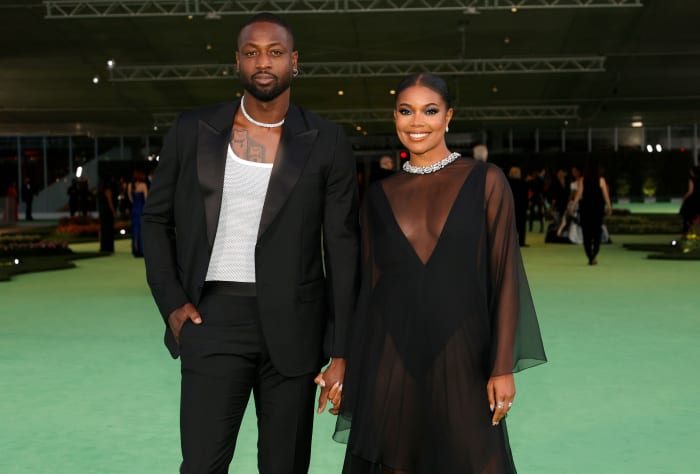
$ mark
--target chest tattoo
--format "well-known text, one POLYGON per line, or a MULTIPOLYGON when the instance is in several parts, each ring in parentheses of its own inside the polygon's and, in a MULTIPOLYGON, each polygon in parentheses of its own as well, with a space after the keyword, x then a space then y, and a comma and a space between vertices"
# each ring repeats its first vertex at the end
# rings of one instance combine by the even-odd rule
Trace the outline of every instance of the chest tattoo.
POLYGON ((266 154, 266 147, 262 144, 252 139, 246 130, 234 128, 233 131, 233 137, 231 141, 231 147, 236 155, 246 160, 254 162, 264 162, 266 154))

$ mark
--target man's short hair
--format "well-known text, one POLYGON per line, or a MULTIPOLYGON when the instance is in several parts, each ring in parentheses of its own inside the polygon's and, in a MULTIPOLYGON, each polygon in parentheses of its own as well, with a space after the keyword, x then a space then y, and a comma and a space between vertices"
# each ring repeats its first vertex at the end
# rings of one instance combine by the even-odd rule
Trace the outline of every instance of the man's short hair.
POLYGON ((488 158, 488 149, 485 145, 481 144, 480 144, 473 147, 473 158, 479 161, 486 162, 488 158))
POLYGON ((238 44, 237 45, 240 50, 240 34, 247 26, 257 23, 271 23, 276 24, 284 28, 288 33, 292 43, 292 49, 294 49, 294 36, 290 25, 283 19, 277 15, 267 12, 261 12, 248 19, 240 28, 237 40, 238 44))

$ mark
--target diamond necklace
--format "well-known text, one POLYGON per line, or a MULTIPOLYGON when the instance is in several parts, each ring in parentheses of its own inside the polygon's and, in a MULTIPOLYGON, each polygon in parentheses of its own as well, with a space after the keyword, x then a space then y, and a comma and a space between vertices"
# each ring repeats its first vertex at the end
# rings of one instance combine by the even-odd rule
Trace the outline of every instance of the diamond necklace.
POLYGON ((260 127, 269 128, 274 128, 282 126, 285 121, 284 117, 281 121, 274 123, 268 123, 260 122, 252 118, 248 113, 245 108, 244 101, 244 96, 241 97, 240 108, 242 113, 247 120, 253 124, 260 127))
POLYGON ((413 174, 428 174, 436 172, 445 167, 459 158, 461 154, 457 152, 453 152, 441 161, 432 164, 427 166, 417 166, 411 165, 409 161, 406 161, 403 165, 403 171, 413 174))

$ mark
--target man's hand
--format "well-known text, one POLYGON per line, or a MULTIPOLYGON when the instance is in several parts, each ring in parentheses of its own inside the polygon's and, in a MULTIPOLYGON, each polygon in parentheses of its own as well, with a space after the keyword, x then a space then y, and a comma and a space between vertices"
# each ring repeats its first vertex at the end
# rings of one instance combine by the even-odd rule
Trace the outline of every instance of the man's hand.
POLYGON ((345 370, 345 359, 341 358, 332 358, 330 363, 326 370, 318 374, 314 381, 321 389, 317 413, 322 413, 325 409, 328 400, 330 400, 334 406, 328 411, 332 414, 337 414, 339 409, 340 401, 342 394, 342 387, 345 370))
POLYGON ((185 322, 189 319, 195 324, 201 324, 202 320, 200 315, 192 303, 187 303, 173 311, 168 317, 168 324, 178 345, 180 344, 180 332, 185 322))
POLYGON ((487 394, 490 406, 490 410, 493 412, 492 423, 495 427, 504 418, 512 406, 515 395, 515 389, 514 378, 511 373, 506 375, 491 377, 487 384, 487 394))

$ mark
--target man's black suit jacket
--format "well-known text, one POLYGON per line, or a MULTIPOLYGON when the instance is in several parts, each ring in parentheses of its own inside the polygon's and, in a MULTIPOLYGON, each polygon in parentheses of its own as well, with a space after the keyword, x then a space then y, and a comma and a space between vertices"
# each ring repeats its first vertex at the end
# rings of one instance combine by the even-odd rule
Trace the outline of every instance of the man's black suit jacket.
MULTIPOLYGON (((351 148, 341 127, 291 104, 285 121, 264 204, 255 251, 256 285, 262 331, 273 363, 280 373, 289 377, 317 371, 328 357, 344 357, 346 334, 355 305, 358 261, 358 235, 356 166, 351 148)), ((219 218, 226 158, 234 116, 240 101, 235 101, 185 113, 180 116, 166 136, 143 215, 143 241, 148 283, 166 326, 165 342, 173 357, 178 357, 179 350, 167 322, 168 314, 189 301, 197 306, 201 296, 219 218)))

